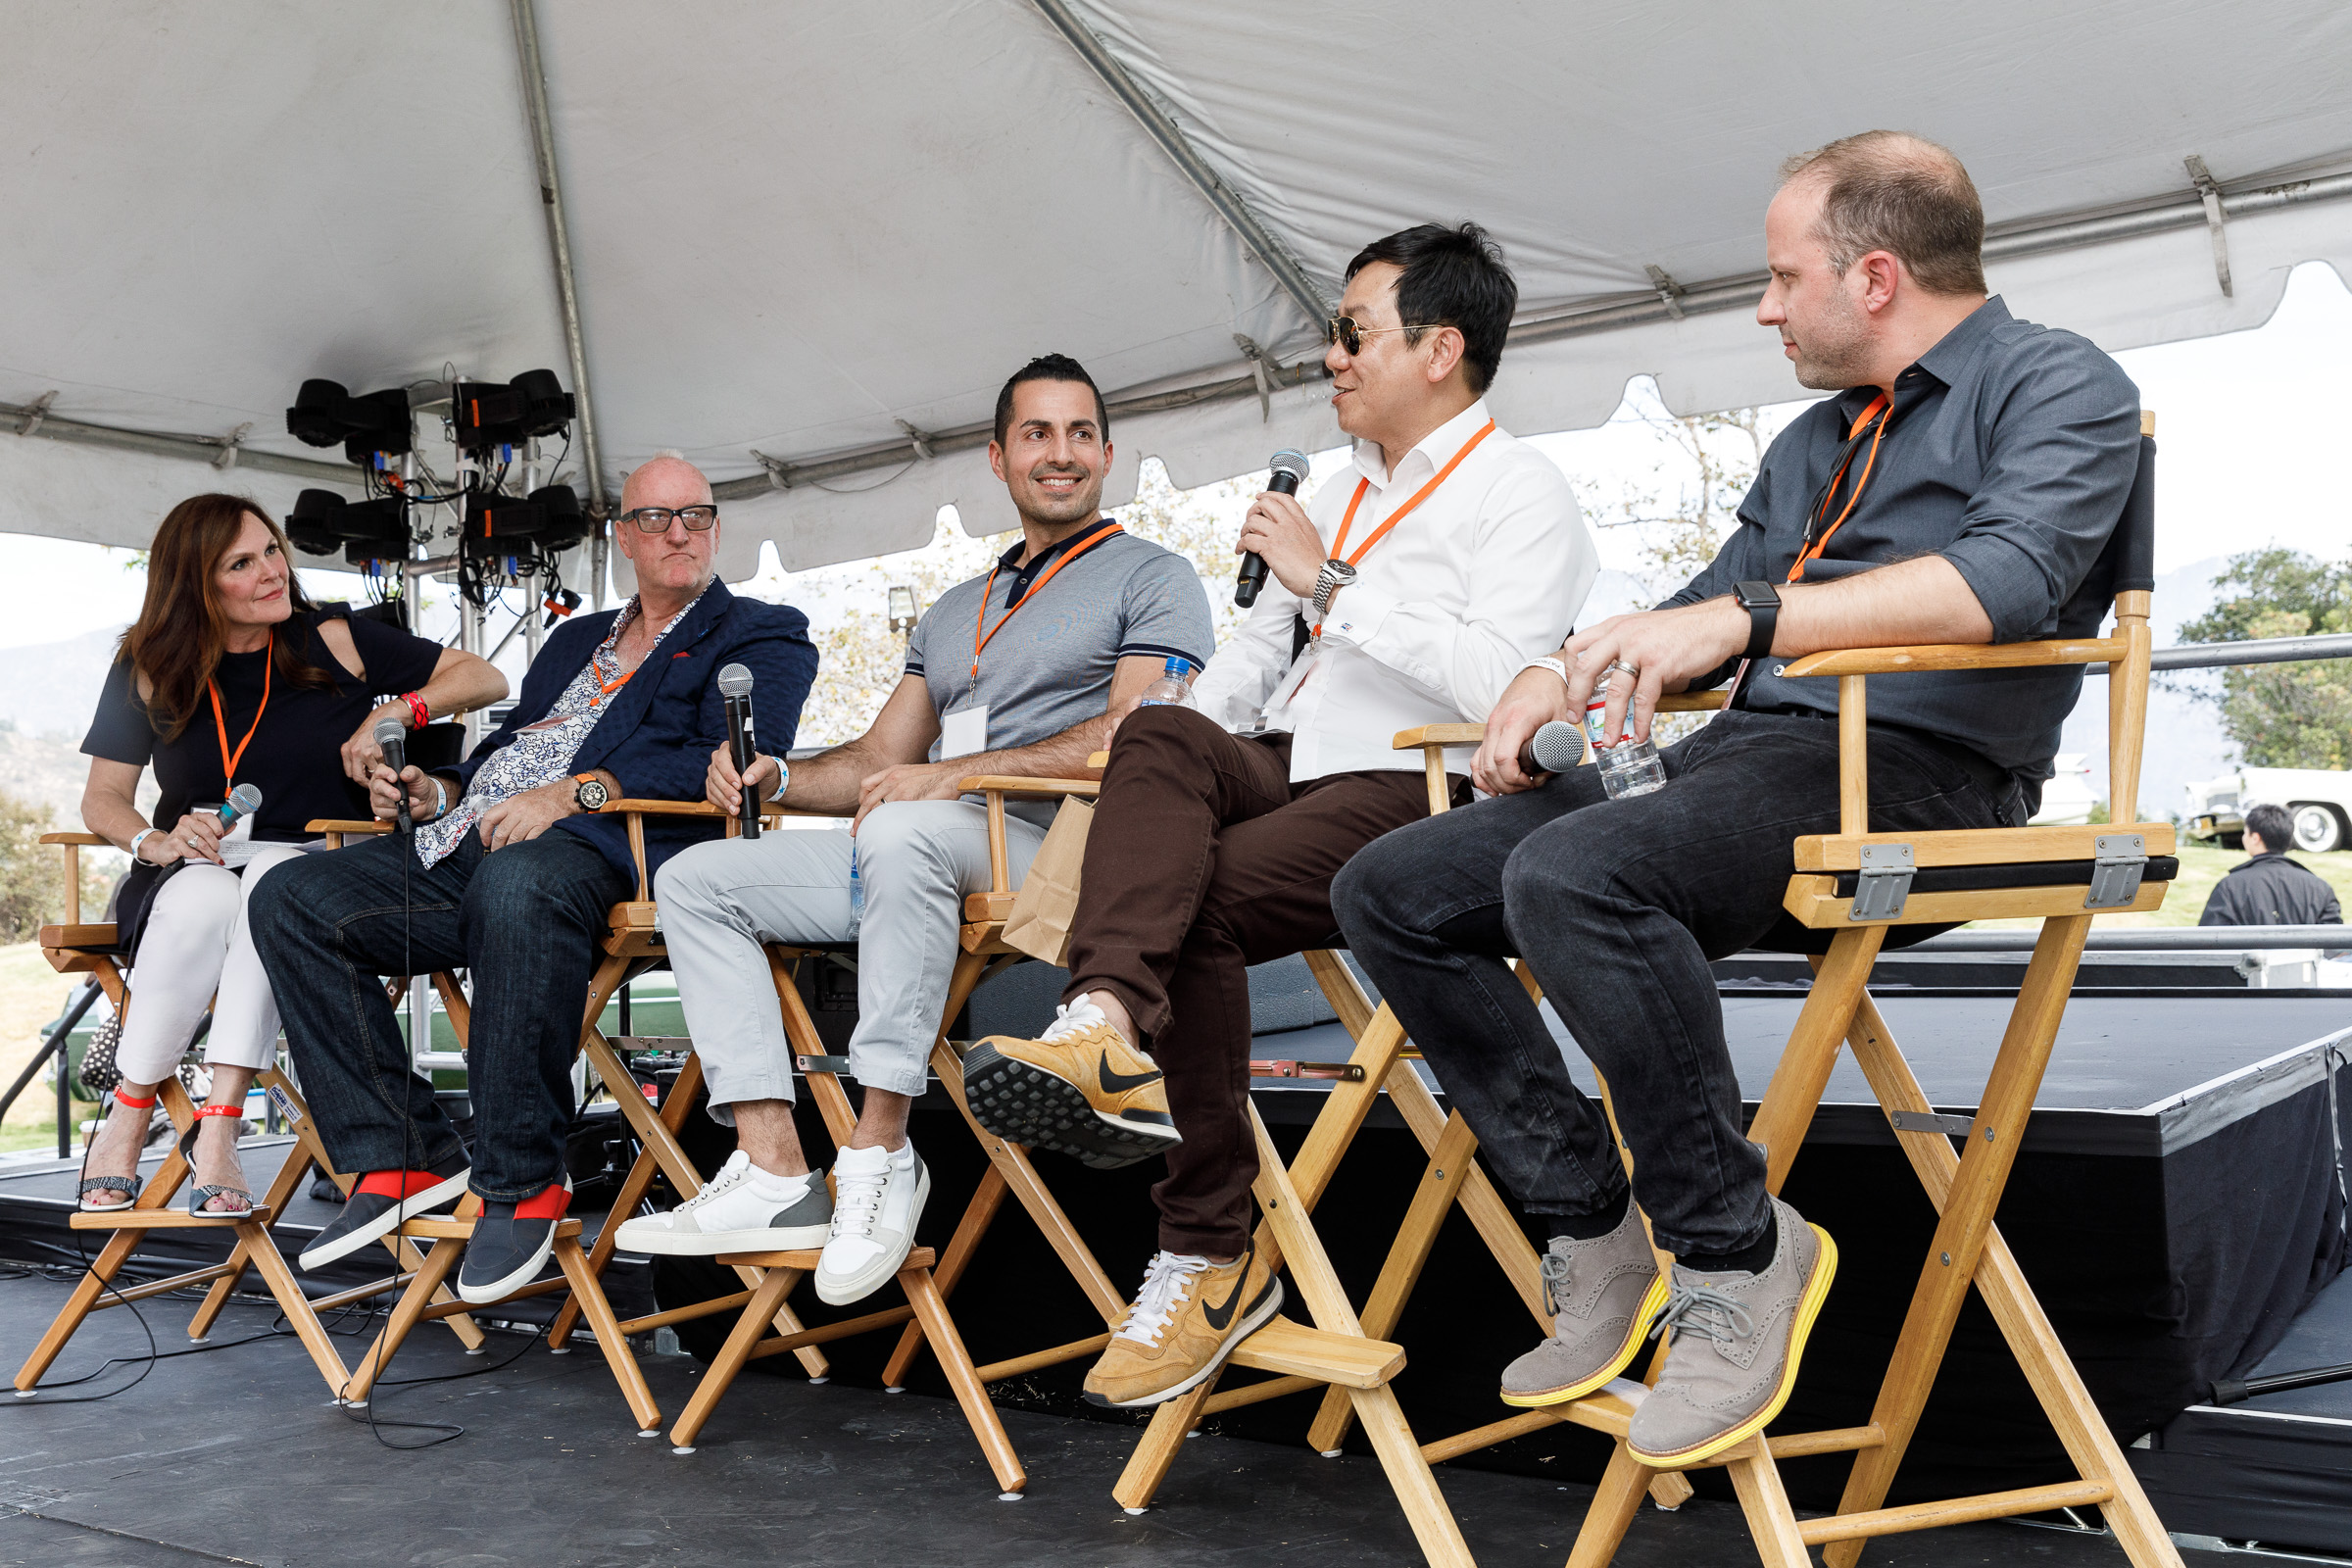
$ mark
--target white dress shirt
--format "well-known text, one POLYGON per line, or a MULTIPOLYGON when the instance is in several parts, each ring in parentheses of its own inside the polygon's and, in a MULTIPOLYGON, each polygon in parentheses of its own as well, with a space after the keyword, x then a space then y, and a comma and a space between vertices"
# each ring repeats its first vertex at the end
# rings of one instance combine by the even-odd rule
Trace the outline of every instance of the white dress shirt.
MULTIPOLYGON (((1598 571, 1596 553, 1565 475, 1535 449, 1497 428, 1480 443, 1439 488, 1362 558, 1355 582, 1339 590, 1317 645, 1291 659, 1294 616, 1315 620, 1313 607, 1269 576, 1250 615, 1200 675, 1194 690, 1199 710, 1232 730, 1249 730, 1262 708, 1268 728, 1293 732, 1292 782, 1343 772, 1420 769, 1421 755, 1392 750, 1396 732, 1426 724, 1481 722, 1527 662, 1560 648, 1598 571)), ((1388 472, 1378 444, 1357 441, 1351 466, 1323 484, 1306 510, 1329 551, 1359 480, 1368 484, 1348 536, 1349 555, 1429 481, 1491 418, 1483 398, 1428 435, 1388 472)), ((1447 768, 1466 772, 1472 752, 1465 747, 1447 752, 1447 768)))

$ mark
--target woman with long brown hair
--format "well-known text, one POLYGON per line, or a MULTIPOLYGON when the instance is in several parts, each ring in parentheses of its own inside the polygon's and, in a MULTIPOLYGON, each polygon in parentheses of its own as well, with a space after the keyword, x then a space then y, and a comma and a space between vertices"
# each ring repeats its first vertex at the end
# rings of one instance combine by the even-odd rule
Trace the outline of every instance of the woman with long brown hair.
POLYGON ((387 714, 410 726, 498 701, 508 684, 489 662, 334 606, 313 607, 295 577, 282 530, 254 501, 209 493, 179 503, 162 522, 151 547, 143 611, 123 636, 82 751, 93 759, 81 808, 86 827, 130 854, 134 864, 117 900, 118 923, 134 961, 116 1061, 122 1079, 85 1155, 80 1206, 97 1210, 129 1204, 141 1184, 136 1169, 157 1089, 183 1056, 209 1001, 214 1016, 205 1051, 212 1087, 185 1145, 195 1166, 190 1212, 234 1213, 253 1206, 236 1153, 245 1097, 257 1073, 271 1062, 279 1014, 247 930, 243 904, 266 873, 313 846, 305 825, 314 819, 369 817, 366 779, 381 756, 372 731, 387 714), (160 796, 152 825, 134 804, 143 771, 152 763, 160 796), (224 826, 223 805, 243 786, 259 791, 260 806, 224 826))

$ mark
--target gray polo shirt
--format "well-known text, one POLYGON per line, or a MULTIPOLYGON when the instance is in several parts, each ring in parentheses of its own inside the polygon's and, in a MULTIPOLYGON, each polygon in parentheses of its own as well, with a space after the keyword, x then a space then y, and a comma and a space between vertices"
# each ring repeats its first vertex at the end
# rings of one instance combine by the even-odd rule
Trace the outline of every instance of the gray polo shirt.
POLYGON ((949 589, 923 615, 909 640, 906 670, 923 678, 941 719, 983 704, 988 709, 986 747, 1001 751, 1035 744, 1104 712, 1118 662, 1124 657, 1181 657, 1200 669, 1214 651, 1213 625, 1204 590, 1193 565, 1184 557, 1123 531, 1093 545, 1038 586, 1054 564, 1115 522, 1106 516, 1019 565, 1020 542, 1001 557, 992 589, 986 573, 949 589), (985 591, 989 633, 976 682, 972 675, 973 650, 985 591))
MULTIPOLYGON (((1996 296, 1964 319, 1896 379, 1893 416, 1856 505, 1800 580, 1824 582, 1914 557, 1937 554, 1957 567, 1992 622, 1994 642, 2094 636, 2109 607, 2113 585, 2092 580, 2094 566, 2125 508, 2139 453, 2138 390, 2115 361, 2080 335, 2014 319, 1996 296)), ((2048 779, 2062 725, 2084 679, 2081 665, 2044 668, 1887 675, 1869 682, 1869 717, 1956 741, 2024 779, 2048 779)), ((1878 393, 1862 386, 1806 410, 1773 444, 1738 513, 1740 525, 1713 562, 1665 605, 1688 604, 1729 593, 1742 579, 1785 583, 1804 541, 1806 523, 1838 463, 1850 427, 1878 393)), ((1792 680, 1772 673, 1784 660, 1765 659, 1750 673, 1740 706, 1755 710, 1836 711, 1838 686, 1832 676, 1792 680)), ((1867 434, 1828 515, 1842 510, 1871 444, 1867 434)))

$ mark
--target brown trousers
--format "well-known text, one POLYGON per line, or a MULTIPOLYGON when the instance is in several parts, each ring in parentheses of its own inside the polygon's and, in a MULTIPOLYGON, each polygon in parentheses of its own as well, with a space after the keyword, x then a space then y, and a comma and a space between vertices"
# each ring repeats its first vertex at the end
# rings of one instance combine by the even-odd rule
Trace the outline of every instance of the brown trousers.
POLYGON ((1248 1118, 1251 1023, 1247 967, 1337 941, 1329 899, 1333 878, 1355 852, 1381 835, 1427 815, 1426 784, 1419 770, 1344 773, 1292 784, 1288 735, 1240 740, 1195 710, 1148 706, 1122 721, 1110 753, 1086 851, 1065 1002, 1093 990, 1109 991, 1126 1005, 1163 1073, 1172 1116, 1183 1142, 1167 1154, 1168 1175, 1153 1188, 1163 1250, 1228 1257, 1248 1247, 1257 1156, 1248 1118))

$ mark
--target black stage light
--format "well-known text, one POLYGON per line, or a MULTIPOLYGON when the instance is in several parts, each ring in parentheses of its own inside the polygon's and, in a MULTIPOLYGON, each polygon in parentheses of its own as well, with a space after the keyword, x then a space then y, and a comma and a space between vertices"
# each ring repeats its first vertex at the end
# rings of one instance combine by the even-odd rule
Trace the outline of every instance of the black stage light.
POLYGON ((552 436, 562 431, 575 416, 576 406, 574 397, 563 390, 554 371, 545 368, 526 371, 509 383, 523 403, 521 418, 525 433, 530 436, 552 436))
POLYGON ((463 538, 467 548, 478 554, 503 554, 505 545, 535 545, 544 549, 561 549, 586 536, 589 524, 574 491, 567 485, 550 485, 531 492, 527 499, 476 491, 466 495, 463 538))
POLYGON ((587 537, 592 527, 573 489, 567 485, 548 485, 532 492, 528 500, 541 508, 545 519, 538 538, 542 548, 551 551, 566 548, 587 537))
MULTIPOLYGON (((318 489, 305 489, 300 493, 294 506, 285 518, 286 532, 291 542, 305 553, 323 556, 332 553, 343 540, 336 526, 340 514, 348 504, 341 494, 318 489)), ((296 411, 289 411, 289 423, 296 411)))
POLYGON ((575 413, 575 400, 562 390, 553 371, 541 369, 526 372, 510 383, 461 382, 453 386, 452 422, 457 446, 469 453, 479 454, 495 447, 519 445, 531 437, 552 435, 564 429, 575 413))
POLYGON ((343 442, 349 461, 367 466, 375 454, 398 455, 411 451, 412 441, 407 391, 397 388, 354 398, 341 383, 313 378, 302 383, 295 405, 286 411, 287 431, 310 446, 324 447, 343 442))

